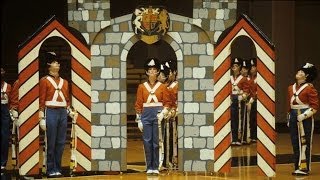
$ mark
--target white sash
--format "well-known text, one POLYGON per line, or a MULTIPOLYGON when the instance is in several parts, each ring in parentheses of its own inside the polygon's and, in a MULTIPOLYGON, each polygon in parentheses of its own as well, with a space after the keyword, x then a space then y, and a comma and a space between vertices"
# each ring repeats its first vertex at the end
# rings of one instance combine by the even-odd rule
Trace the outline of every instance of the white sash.
POLYGON ((65 107, 67 105, 66 102, 65 98, 61 90, 63 85, 64 80, 60 77, 60 80, 58 86, 55 82, 52 78, 53 77, 47 76, 47 78, 51 84, 52 84, 55 89, 55 91, 53 97, 51 101, 46 101, 45 104, 47 106, 54 106, 65 107), (60 96, 62 100, 62 102, 58 102, 57 100, 58 96, 60 96))
POLYGON ((158 101, 158 100, 155 94, 155 91, 160 87, 161 83, 162 82, 157 82, 155 86, 151 89, 151 88, 147 82, 145 82, 144 85, 148 91, 149 92, 149 96, 148 96, 146 104, 147 103, 151 103, 152 98, 156 104, 158 101))
POLYGON ((169 87, 170 88, 172 89, 174 87, 179 83, 176 81, 175 81, 171 83, 169 87))
POLYGON ((306 104, 305 104, 300 100, 298 95, 308 86, 308 83, 307 83, 300 87, 298 91, 296 89, 296 83, 295 83, 292 88, 293 92, 293 96, 291 98, 290 102, 291 108, 295 109, 297 106, 293 104, 293 102, 295 99, 298 104, 299 105, 301 105, 298 107, 303 107, 307 108, 310 106, 306 104), (304 106, 301 106, 302 105, 304 106))
POLYGON ((241 74, 240 76, 238 76, 235 80, 233 76, 231 76, 232 90, 232 94, 239 94, 240 92, 240 87, 239 89, 238 84, 243 77, 241 74))
POLYGON ((6 82, 4 82, 3 85, 3 87, 1 87, 1 104, 8 104, 8 96, 6 92, 7 90, 7 86, 8 86, 6 82))

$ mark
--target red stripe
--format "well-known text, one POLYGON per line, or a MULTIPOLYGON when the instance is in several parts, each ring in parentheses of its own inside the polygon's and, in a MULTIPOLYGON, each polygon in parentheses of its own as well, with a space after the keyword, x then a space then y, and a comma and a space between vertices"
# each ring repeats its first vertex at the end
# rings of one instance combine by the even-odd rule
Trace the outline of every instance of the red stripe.
POLYGON ((231 143, 231 136, 230 131, 227 136, 219 143, 214 150, 215 163, 221 156, 221 154, 222 156, 225 151, 226 153, 226 150, 230 147, 231 143))
POLYGON ((257 96, 260 102, 261 102, 264 107, 266 107, 269 112, 274 116, 275 114, 275 102, 271 100, 269 96, 262 90, 260 86, 257 86, 257 96))
POLYGON ((82 79, 84 79, 90 86, 91 82, 91 72, 86 69, 79 61, 73 58, 72 58, 71 62, 71 66, 74 71, 79 75, 80 75, 82 79))
POLYGON ((29 64, 24 70, 19 73, 19 80, 20 86, 22 85, 32 76, 39 70, 39 61, 40 60, 36 59, 32 61, 33 62, 29 64))
POLYGON ((219 171, 221 173, 229 173, 231 170, 231 159, 229 159, 221 168, 219 171))
POLYGON ((276 141, 276 133, 275 131, 268 123, 260 114, 261 113, 257 113, 257 124, 259 128, 260 126, 260 128, 273 143, 277 142, 276 141))
POLYGON ((215 48, 214 52, 214 56, 217 57, 221 52, 230 42, 238 33, 241 29, 244 29, 249 35, 268 55, 269 56, 274 60, 275 58, 275 54, 273 49, 271 49, 270 45, 266 43, 266 41, 262 38, 261 38, 260 34, 258 34, 256 29, 253 29, 249 23, 246 20, 242 19, 231 29, 231 30, 218 46, 215 48))
POLYGON ((73 82, 72 87, 72 95, 73 95, 83 104, 90 110, 91 108, 91 98, 85 93, 75 84, 73 82))
POLYGON ((226 73, 230 70, 231 62, 230 56, 228 57, 226 57, 228 58, 224 60, 214 72, 213 76, 214 82, 215 83, 217 83, 220 78, 226 73))
POLYGON ((39 84, 37 84, 34 88, 29 91, 26 95, 19 100, 19 112, 22 112, 23 111, 39 97, 39 84))
POLYGON ((79 138, 77 138, 77 150, 83 155, 90 161, 91 159, 91 148, 86 144, 79 138))
POLYGON ((258 168, 257 172, 258 170, 257 174, 260 176, 267 176, 261 168, 262 167, 258 166, 258 168))
POLYGON ((229 81, 220 91, 219 93, 218 91, 214 98, 214 107, 216 110, 218 106, 219 107, 223 101, 227 98, 232 90, 231 86, 231 82, 229 81))
POLYGON ((39 137, 37 137, 34 141, 29 144, 23 151, 19 153, 19 163, 21 166, 28 160, 38 151, 39 151, 39 137))
POLYGON ((76 172, 82 172, 87 171, 78 163, 77 162, 77 167, 75 169, 76 172))
POLYGON ((275 77, 273 73, 269 71, 269 69, 260 61, 262 60, 258 60, 257 63, 257 69, 259 73, 274 90, 275 88, 275 77))
POLYGON ((67 39, 81 51, 85 56, 90 57, 90 52, 88 48, 86 47, 76 38, 62 25, 56 20, 55 20, 43 28, 39 34, 31 38, 33 39, 27 44, 19 51, 18 56, 19 61, 36 46, 49 35, 52 31, 56 29, 57 30, 67 39))
POLYGON ((258 154, 262 157, 269 166, 275 171, 276 160, 275 156, 272 155, 265 147, 261 142, 257 142, 257 150, 258 154))
POLYGON ((214 133, 217 134, 218 134, 221 129, 230 121, 230 117, 231 111, 230 113, 230 108, 228 108, 221 116, 214 124, 214 133))
POLYGON ((21 139, 27 135, 39 122, 39 117, 38 113, 36 113, 34 114, 22 124, 19 128, 19 139, 21 139))
POLYGON ((39 173, 39 163, 38 163, 34 165, 35 166, 31 168, 26 174, 27 175, 38 175, 39 173))
POLYGON ((77 125, 87 133, 91 136, 91 123, 86 119, 85 119, 79 112, 77 120, 77 125))

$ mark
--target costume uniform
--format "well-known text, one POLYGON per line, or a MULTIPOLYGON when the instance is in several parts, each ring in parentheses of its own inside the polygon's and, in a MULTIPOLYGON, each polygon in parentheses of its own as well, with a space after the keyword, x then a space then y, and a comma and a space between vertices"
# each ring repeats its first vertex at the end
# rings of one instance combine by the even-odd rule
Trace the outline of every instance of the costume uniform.
POLYGON ((255 75, 250 77, 250 83, 249 81, 250 87, 250 98, 249 103, 251 104, 250 117, 250 138, 254 143, 257 139, 257 76, 255 75))
MULTIPOLYGON (((317 91, 311 83, 312 80, 307 77, 307 81, 299 86, 296 82, 288 87, 288 99, 289 105, 288 109, 289 117, 289 124, 291 140, 293 148, 294 156, 294 161, 295 171, 292 173, 295 175, 307 175, 311 169, 310 165, 311 161, 311 151, 313 131, 314 127, 314 123, 313 114, 318 110, 319 106, 319 102, 318 95, 317 91), (306 167, 301 166, 305 161, 306 167), (305 135, 303 139, 303 132, 303 130, 305 135)), ((308 63, 301 69, 308 75, 308 63)), ((309 77, 311 78, 312 74, 310 72, 309 77)), ((309 67, 314 67, 313 65, 309 67)))
MULTIPOLYGON (((240 145, 238 134, 239 128, 239 121, 241 117, 239 117, 239 100, 241 105, 242 110, 245 105, 246 104, 242 101, 244 93, 245 94, 249 94, 250 86, 246 78, 239 74, 238 76, 231 75, 232 92, 231 93, 231 122, 232 140, 232 144, 235 145, 235 144, 240 145)), ((234 60, 233 58, 232 64, 239 64, 241 67, 241 61, 239 58, 235 58, 234 60)))
MULTIPOLYGON (((45 116, 47 141, 46 162, 46 167, 48 176, 56 176, 59 172, 61 176, 61 160, 65 143, 67 130, 67 118, 68 114, 67 109, 70 105, 69 96, 69 88, 68 81, 58 76, 47 75, 41 78, 39 84, 40 82, 39 102, 40 108, 40 112, 44 112, 45 116)), ((56 57, 51 57, 54 58, 50 61, 54 62, 56 57)))
MULTIPOLYGON (((5 169, 8 158, 9 139, 10 135, 10 128, 9 130, 10 122, 10 116, 9 109, 10 99, 9 99, 11 91, 11 85, 5 82, 2 76, 1 85, 1 170, 5 169)), ((3 77, 3 71, 1 68, 1 74, 3 77)))
MULTIPOLYGON (((170 105, 169 95, 166 86, 160 82, 156 81, 153 86, 148 82, 143 83, 138 86, 137 93, 137 98, 135 104, 135 110, 137 114, 141 114, 141 121, 143 125, 143 139, 146 158, 146 162, 147 170, 158 171, 159 165, 159 142, 158 119, 158 115, 164 108, 168 108, 170 105)), ((151 59, 155 61, 152 62, 158 64, 158 60, 151 59)), ((147 65, 149 61, 148 59, 147 65)))

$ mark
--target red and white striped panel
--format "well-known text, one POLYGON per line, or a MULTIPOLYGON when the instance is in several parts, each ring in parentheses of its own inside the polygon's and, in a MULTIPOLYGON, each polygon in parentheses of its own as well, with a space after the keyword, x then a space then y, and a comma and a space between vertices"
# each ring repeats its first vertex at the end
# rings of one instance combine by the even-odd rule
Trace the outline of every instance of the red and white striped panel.
POLYGON ((259 31, 254 25, 250 25, 245 19, 240 19, 229 33, 214 50, 214 54, 215 58, 214 63, 214 72, 213 76, 214 82, 214 127, 214 141, 214 154, 215 158, 214 170, 217 172, 226 172, 230 171, 231 165, 230 160, 231 156, 230 147, 230 99, 229 95, 231 91, 230 76, 230 48, 233 41, 240 36, 247 36, 252 40, 256 49, 258 58, 257 67, 258 72, 257 81, 258 87, 257 94, 258 92, 257 109, 258 109, 257 120, 258 127, 257 134, 258 138, 257 149, 257 162, 259 169, 258 171, 260 175, 271 177, 275 176, 276 155, 275 146, 276 133, 275 128, 275 70, 274 66, 275 54, 270 44, 265 41, 259 31))
POLYGON ((39 128, 38 124, 39 94, 39 61, 38 59, 40 47, 45 40, 51 37, 57 36, 63 39, 70 45, 72 58, 71 63, 72 70, 71 74, 72 86, 72 106, 78 110, 79 114, 77 121, 77 152, 76 150, 77 166, 76 171, 91 171, 91 71, 90 50, 78 40, 63 26, 56 20, 54 19, 44 26, 42 30, 27 43, 22 46, 18 54, 18 66, 20 87, 19 90, 19 100, 20 126, 18 164, 19 162, 19 175, 32 175, 39 174, 39 128))

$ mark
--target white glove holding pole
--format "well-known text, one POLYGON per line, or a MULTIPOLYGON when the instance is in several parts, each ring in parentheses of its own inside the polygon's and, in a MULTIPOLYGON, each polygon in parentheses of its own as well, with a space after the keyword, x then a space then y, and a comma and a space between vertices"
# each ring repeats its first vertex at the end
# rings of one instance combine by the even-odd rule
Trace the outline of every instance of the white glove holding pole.
POLYGON ((163 108, 163 110, 157 114, 158 120, 159 121, 161 122, 163 119, 167 119, 168 117, 168 112, 169 114, 168 108, 164 107, 166 108, 163 108))
POLYGON ((143 125, 141 119, 141 115, 142 114, 138 113, 137 112, 135 122, 139 123, 138 124, 138 127, 141 132, 143 132, 143 125))
POLYGON ((40 128, 44 131, 46 131, 46 122, 45 118, 44 113, 43 111, 39 111, 39 122, 40 128))
POLYGON ((73 119, 76 113, 77 113, 76 110, 75 110, 72 108, 68 107, 67 110, 68 116, 73 119))
POLYGON ((304 120, 313 116, 313 114, 317 113, 315 112, 317 111, 311 108, 308 109, 303 113, 297 116, 297 120, 300 122, 304 120))

